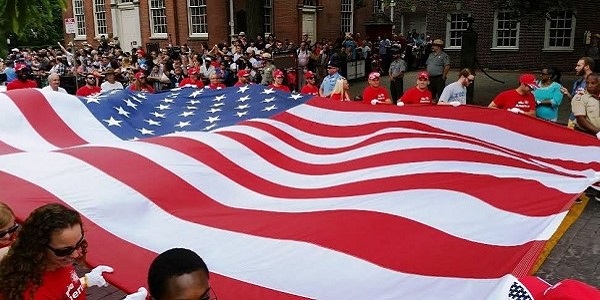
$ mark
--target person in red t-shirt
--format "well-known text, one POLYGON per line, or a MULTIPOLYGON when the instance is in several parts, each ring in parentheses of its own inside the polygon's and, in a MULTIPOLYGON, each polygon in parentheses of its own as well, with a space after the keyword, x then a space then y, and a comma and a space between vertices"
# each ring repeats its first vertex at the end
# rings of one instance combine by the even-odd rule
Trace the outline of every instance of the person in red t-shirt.
POLYGON ((155 91, 153 87, 146 82, 146 76, 144 72, 142 71, 138 71, 135 75, 135 81, 130 85, 129 89, 133 91, 139 91, 143 92, 154 93, 155 91))
POLYGON ((349 87, 350 87, 347 79, 343 77, 339 77, 337 80, 335 85, 330 96, 328 97, 332 100, 337 101, 352 101, 352 99, 349 93, 349 87))
POLYGON ((280 70, 275 70, 273 73, 274 82, 270 85, 267 87, 274 89, 286 92, 291 92, 288 86, 283 85, 284 75, 282 71, 280 70))
POLYGON ((244 86, 250 84, 250 74, 247 70, 243 69, 237 72, 238 81, 234 84, 235 87, 239 87, 244 86))
POLYGON ((301 88, 301 94, 304 94, 316 96, 319 94, 319 88, 316 84, 316 77, 314 73, 310 71, 308 71, 304 73, 304 75, 306 82, 305 86, 301 88))
POLYGON ((93 286, 107 286, 102 274, 106 272, 112 272, 112 268, 105 266, 98 266, 81 278, 76 273, 73 266, 74 262, 83 260, 87 250, 87 245, 80 215, 76 211, 59 204, 48 204, 34 210, 27 218, 23 224, 18 237, 13 243, 5 258, 0 263, 0 299, 29 299, 86 300, 86 287, 93 286))
POLYGON ((209 85, 206 86, 206 88, 211 89, 217 89, 217 90, 226 88, 226 87, 222 82, 221 84, 221 79, 219 75, 215 72, 211 72, 209 75, 209 85))
POLYGON ((14 68, 16 75, 17 73, 17 78, 7 84, 6 89, 8 90, 12 90, 30 88, 37 88, 38 86, 36 82, 32 80, 28 79, 28 78, 31 73, 31 71, 27 65, 23 63, 17 63, 14 68))
POLYGON ((427 72, 422 72, 418 74, 416 86, 409 89, 398 99, 397 105, 402 106, 406 104, 432 104, 432 94, 428 88, 429 80, 429 76, 427 72))
POLYGON ((536 115, 536 102, 532 91, 539 87, 533 74, 524 74, 520 76, 519 81, 520 85, 515 89, 513 89, 502 92, 495 97, 488 107, 499 109, 505 109, 515 113, 520 113, 535 117, 536 115))
POLYGON ((204 87, 204 83, 203 82, 199 77, 199 70, 195 67, 193 67, 188 70, 188 76, 190 76, 185 78, 179 83, 179 87, 189 86, 198 88, 202 88, 204 87))
POLYGON ((86 77, 86 84, 78 89, 76 92, 77 97, 78 96, 85 97, 101 93, 101 89, 100 87, 96 85, 96 77, 92 74, 87 74, 86 77))
POLYGON ((368 104, 376 105, 377 104, 389 104, 387 105, 393 104, 389 93, 387 89, 381 86, 380 85, 380 73, 376 72, 371 72, 368 77, 368 86, 364 89, 363 94, 363 103, 368 104))

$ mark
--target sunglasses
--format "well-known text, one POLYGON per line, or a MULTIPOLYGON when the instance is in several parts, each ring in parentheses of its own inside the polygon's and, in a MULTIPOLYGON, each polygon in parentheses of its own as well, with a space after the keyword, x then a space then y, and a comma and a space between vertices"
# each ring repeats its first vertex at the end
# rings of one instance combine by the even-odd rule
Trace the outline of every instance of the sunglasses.
POLYGON ((16 223, 15 224, 6 230, 2 231, 0 231, 0 239, 4 238, 11 235, 18 230, 20 224, 16 223))
POLYGON ((467 81, 470 83, 474 82, 474 79, 471 79, 467 78, 467 81))
POLYGON ((48 249, 49 249, 58 257, 65 257, 70 255, 75 251, 81 248, 86 242, 87 244, 82 231, 82 236, 80 240, 77 242, 75 246, 71 246, 63 248, 57 249, 54 248, 49 245, 46 245, 48 249))
POLYGON ((91 79, 94 80, 96 78, 94 77, 87 77, 87 79, 91 79))
POLYGON ((200 300, 217 300, 217 296, 214 290, 210 286, 207 291, 202 295, 201 294, 200 300))

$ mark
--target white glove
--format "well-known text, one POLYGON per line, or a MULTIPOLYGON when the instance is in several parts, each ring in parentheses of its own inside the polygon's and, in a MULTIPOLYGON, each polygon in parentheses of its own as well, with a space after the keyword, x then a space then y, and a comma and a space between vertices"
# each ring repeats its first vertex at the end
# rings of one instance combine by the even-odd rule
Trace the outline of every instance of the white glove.
POLYGON ((148 294, 148 292, 146 288, 142 287, 140 287, 137 292, 128 295, 122 300, 144 300, 147 298, 148 294))
POLYGON ((461 103, 459 102, 453 101, 455 102, 450 102, 450 105, 454 106, 452 107, 457 107, 461 105, 461 103))
POLYGON ((371 104, 374 105, 378 104, 380 102, 378 100, 374 99, 372 101, 371 99, 371 104))
POLYGON ((524 111, 518 108, 511 108, 507 110, 513 113, 520 114, 518 113, 524 114, 524 111))
POLYGON ((100 265, 90 271, 89 273, 85 274, 85 280, 86 284, 88 287, 93 286, 103 287, 108 285, 102 274, 104 272, 112 273, 114 269, 108 266, 100 265))
POLYGON ((597 138, 600 139, 600 131, 597 133, 596 134, 597 138))
POLYGON ((404 106, 405 105, 402 101, 398 101, 397 104, 397 106, 404 106))

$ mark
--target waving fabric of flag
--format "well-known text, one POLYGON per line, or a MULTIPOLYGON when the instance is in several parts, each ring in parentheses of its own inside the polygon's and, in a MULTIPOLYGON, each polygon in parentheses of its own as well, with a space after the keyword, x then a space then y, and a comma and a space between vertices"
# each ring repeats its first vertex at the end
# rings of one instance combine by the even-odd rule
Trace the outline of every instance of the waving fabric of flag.
POLYGON ((116 270, 106 278, 129 293, 145 285, 148 266, 156 254, 177 246, 194 250, 209 264, 211 286, 222 299, 518 299, 514 278, 527 274, 546 242, 554 232, 579 194, 600 179, 600 143, 589 136, 532 118, 503 111, 477 107, 379 106, 338 102, 271 91, 259 85, 245 89, 231 88, 216 91, 185 89, 154 95, 121 92, 82 99, 60 94, 29 90, 0 93, 0 199, 13 207, 21 220, 34 208, 49 202, 64 203, 82 213, 89 243, 88 263, 110 265, 116 270))

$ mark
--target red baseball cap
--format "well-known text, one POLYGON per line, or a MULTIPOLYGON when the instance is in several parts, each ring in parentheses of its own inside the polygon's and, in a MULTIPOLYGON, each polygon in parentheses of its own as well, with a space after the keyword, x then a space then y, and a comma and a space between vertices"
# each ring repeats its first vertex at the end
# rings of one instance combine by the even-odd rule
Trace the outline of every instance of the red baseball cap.
POLYGON ((379 79, 381 75, 379 74, 381 73, 375 72, 371 72, 368 77, 369 80, 372 80, 379 79))
POLYGON ((306 71, 304 74, 305 79, 307 79, 307 80, 315 77, 315 74, 311 71, 306 71))
POLYGON ((243 77, 250 76, 250 74, 247 70, 243 69, 239 71, 238 70, 237 77, 243 77))
POLYGON ((140 71, 136 73, 135 76, 136 79, 139 79, 143 77, 145 78, 145 73, 141 71, 140 71))
POLYGON ((273 73, 273 77, 276 78, 280 77, 284 77, 284 75, 282 71, 280 70, 275 70, 273 73))
POLYGON ((535 276, 527 276, 519 278, 519 280, 528 290, 535 300, 589 300, 600 299, 600 292, 597 288, 580 281, 572 279, 565 279, 554 285, 551 285, 547 282, 535 276))
POLYGON ((520 76, 519 81, 522 84, 524 84, 528 86, 532 89, 536 89, 539 88, 539 85, 537 84, 535 76, 531 74, 524 74, 520 76))
POLYGON ((420 72, 417 77, 419 79, 423 78, 427 80, 429 80, 429 76, 428 72, 427 72, 423 71, 425 72, 420 72))
POLYGON ((136 52, 136 54, 140 54, 140 55, 144 56, 145 54, 144 50, 140 49, 139 48, 136 52))
POLYGON ((188 71, 188 75, 194 75, 198 74, 198 69, 194 67, 190 68, 188 71))
POLYGON ((15 72, 17 72, 27 68, 28 66, 26 64, 22 63, 18 63, 16 64, 15 64, 14 68, 15 72))
POLYGON ((546 290, 543 297, 540 299, 547 300, 591 300, 600 299, 600 291, 596 288, 583 282, 577 280, 571 279, 565 279, 546 290))

